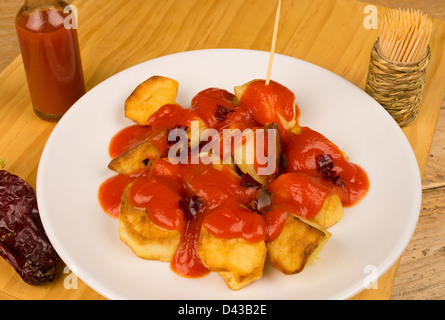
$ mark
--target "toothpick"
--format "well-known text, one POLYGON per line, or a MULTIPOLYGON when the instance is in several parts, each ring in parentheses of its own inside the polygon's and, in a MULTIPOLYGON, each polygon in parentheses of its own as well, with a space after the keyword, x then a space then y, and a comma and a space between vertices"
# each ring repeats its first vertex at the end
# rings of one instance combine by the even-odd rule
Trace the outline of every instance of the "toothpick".
POLYGON ((430 40, 432 29, 432 20, 426 15, 419 10, 410 9, 406 10, 399 9, 389 11, 383 18, 379 38, 379 42, 381 53, 386 57, 392 60, 400 62, 415 62, 425 56, 428 50, 428 44, 430 40))
POLYGON ((273 58, 275 51, 276 41, 280 16, 281 4, 281 0, 279 0, 276 15, 274 28, 272 42, 270 56, 266 80, 266 85, 268 85, 270 81, 271 72, 272 70, 273 58))

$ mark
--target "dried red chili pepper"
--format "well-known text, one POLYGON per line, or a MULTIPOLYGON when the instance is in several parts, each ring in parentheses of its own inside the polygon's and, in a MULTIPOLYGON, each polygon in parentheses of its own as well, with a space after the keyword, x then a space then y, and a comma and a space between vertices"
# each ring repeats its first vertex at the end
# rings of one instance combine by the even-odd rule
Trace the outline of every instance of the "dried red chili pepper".
POLYGON ((227 115, 235 111, 236 110, 225 108, 225 107, 221 105, 217 105, 217 109, 215 112, 215 116, 218 122, 220 122, 224 121, 227 117, 227 115))
POLYGON ((183 197, 183 198, 179 200, 179 206, 183 209, 185 217, 187 221, 191 221, 195 220, 196 216, 196 215, 203 205, 201 201, 198 196, 194 195, 196 196, 190 197, 183 197))
POLYGON ((50 282, 55 278, 56 265, 59 259, 58 255, 47 237, 40 219, 35 193, 32 187, 21 178, 12 174, 5 170, 0 170, 0 254, 7 262, 13 266, 16 271, 26 283, 33 285, 39 285, 46 282, 50 282))
POLYGON ((260 189, 264 186, 263 185, 254 179, 250 174, 246 173, 244 174, 243 172, 242 176, 242 180, 240 184, 242 186, 247 188, 260 189))
POLYGON ((327 154, 322 154, 316 157, 316 159, 317 171, 322 173, 324 178, 325 179, 332 182, 339 187, 343 187, 344 185, 340 175, 334 170, 334 164, 331 155, 327 154))

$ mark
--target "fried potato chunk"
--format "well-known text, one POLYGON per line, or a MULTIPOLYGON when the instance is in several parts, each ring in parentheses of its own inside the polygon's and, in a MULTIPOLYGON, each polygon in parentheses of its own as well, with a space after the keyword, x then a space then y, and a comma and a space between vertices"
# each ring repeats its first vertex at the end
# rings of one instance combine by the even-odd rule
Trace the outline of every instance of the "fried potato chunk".
MULTIPOLYGON (((153 162, 164 156, 165 156, 152 141, 152 139, 148 139, 135 147, 127 151, 121 155, 111 160, 108 166, 109 169, 122 174, 131 174, 136 172, 144 168, 150 168, 153 162)), ((157 139, 167 139, 167 130, 161 130, 152 138, 157 139)))
POLYGON ((342 219, 343 215, 343 207, 340 196, 337 194, 332 194, 327 197, 323 204, 323 206, 319 213, 316 215, 312 221, 316 223, 322 227, 322 228, 326 229, 332 226, 337 223, 342 219))
POLYGON ((239 102, 241 99, 241 98, 245 91, 252 82, 256 81, 257 80, 253 80, 249 82, 239 86, 235 86, 234 89, 235 96, 239 102))
POLYGON ((141 125, 145 125, 152 114, 153 114, 163 106, 169 104, 175 104, 179 86, 178 81, 162 76, 153 76, 148 79, 136 87, 136 88, 127 99, 125 103, 125 117, 132 120, 141 125))
POLYGON ((203 263, 210 271, 217 272, 223 279, 229 288, 233 290, 238 290, 261 278, 266 256, 266 247, 264 241, 254 243, 250 243, 242 239, 221 239, 214 236, 204 227, 202 227, 199 240, 198 253, 203 263))
POLYGON ((125 188, 122 198, 119 219, 119 223, 118 230, 120 238, 124 243, 128 245, 137 256, 144 259, 153 260, 158 260, 167 262, 171 261, 180 243, 181 237, 179 230, 167 230, 159 227, 151 221, 145 209, 135 208, 130 201, 129 196, 129 191, 132 184, 125 188))
POLYGON ((315 223, 289 213, 283 229, 277 238, 270 242, 266 242, 267 250, 267 257, 269 262, 278 270, 285 274, 295 274, 300 272, 317 257, 323 247, 327 242, 331 235, 330 233, 319 226, 315 223))

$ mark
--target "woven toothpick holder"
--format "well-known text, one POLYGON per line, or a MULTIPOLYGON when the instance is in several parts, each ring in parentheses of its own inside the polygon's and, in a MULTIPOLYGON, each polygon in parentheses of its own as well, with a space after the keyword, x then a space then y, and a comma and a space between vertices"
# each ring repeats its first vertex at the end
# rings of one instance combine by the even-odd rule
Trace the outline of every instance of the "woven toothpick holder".
POLYGON ((365 91, 370 95, 386 109, 401 127, 408 126, 417 118, 421 102, 426 78, 426 74, 431 58, 431 51, 429 47, 427 52, 423 58, 415 62, 403 63, 390 60, 384 57, 379 48, 379 41, 377 40, 374 45, 371 52, 371 58, 366 82, 365 91))

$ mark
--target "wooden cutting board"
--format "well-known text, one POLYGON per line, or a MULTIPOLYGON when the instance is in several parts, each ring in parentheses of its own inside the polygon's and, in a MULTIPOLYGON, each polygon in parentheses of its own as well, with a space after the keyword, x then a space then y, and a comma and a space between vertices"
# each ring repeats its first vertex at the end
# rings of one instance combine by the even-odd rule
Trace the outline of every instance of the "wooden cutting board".
MULTIPOLYGON (((269 51, 276 9, 276 1, 224 0, 112 0, 77 0, 72 3, 78 8, 80 44, 87 89, 91 88, 118 72, 141 62, 171 53, 210 48, 239 48, 269 51)), ((377 37, 378 31, 364 28, 366 3, 349 0, 283 0, 276 52, 305 60, 332 71, 363 88, 367 72, 371 48, 377 37)), ((20 55, 0 73, 0 155, 7 163, 7 170, 22 177, 35 187, 38 164, 44 146, 55 125, 38 119, 33 113, 30 101, 22 62, 20 55)), ((443 46, 445 35, 445 22, 435 20, 431 46, 433 56, 427 79, 423 102, 418 120, 411 126, 403 129, 412 146, 422 174, 425 167, 442 99, 444 95, 445 71, 445 51, 443 46)), ((77 278, 61 263, 58 269, 58 276, 53 283, 38 287, 27 286, 4 260, 0 260, 0 299, 105 299, 77 278)), ((397 262, 378 282, 377 289, 365 290, 354 299, 388 299, 397 269, 397 262)), ((388 9, 377 7, 380 18, 388 9)))

